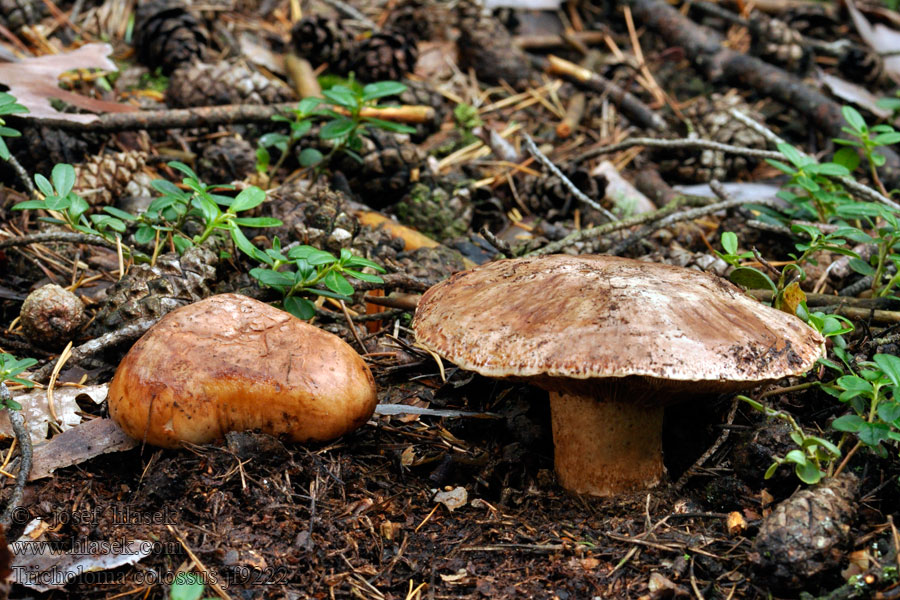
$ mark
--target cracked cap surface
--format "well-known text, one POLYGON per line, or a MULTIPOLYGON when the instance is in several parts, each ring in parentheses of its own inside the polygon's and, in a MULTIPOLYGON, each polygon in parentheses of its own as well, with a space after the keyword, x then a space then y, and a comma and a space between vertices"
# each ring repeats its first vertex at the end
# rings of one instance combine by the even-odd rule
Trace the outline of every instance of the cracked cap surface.
POLYGON ((737 286, 717 276, 680 267, 601 255, 553 255, 497 261, 458 273, 429 289, 419 302, 413 325, 418 342, 463 368, 489 377, 594 379, 636 376, 660 380, 749 383, 777 379, 806 372, 820 356, 824 338, 796 317, 764 305, 744 294, 737 286))

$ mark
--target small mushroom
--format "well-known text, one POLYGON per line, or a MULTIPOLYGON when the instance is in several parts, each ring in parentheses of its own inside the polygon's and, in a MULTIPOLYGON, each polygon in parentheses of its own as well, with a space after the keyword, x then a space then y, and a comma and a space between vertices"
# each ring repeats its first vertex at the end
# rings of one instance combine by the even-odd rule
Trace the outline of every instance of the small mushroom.
POLYGON ((297 442, 331 440, 360 427, 371 415, 377 402, 374 378, 362 358, 342 339, 257 300, 234 294, 223 294, 177 309, 164 317, 133 346, 119 366, 109 388, 109 415, 132 437, 160 447, 177 447, 184 441, 199 444, 221 438, 229 431, 257 430, 274 435, 284 435, 297 442))
POLYGON ((527 381, 550 392, 556 471, 561 485, 574 492, 603 496, 653 487, 664 474, 661 439, 663 410, 666 404, 695 396, 743 389, 807 371, 822 353, 823 337, 793 316, 758 303, 734 285, 714 275, 678 267, 609 256, 552 256, 503 260, 458 273, 429 289, 418 303, 414 324, 417 342, 465 369, 487 376, 527 381))

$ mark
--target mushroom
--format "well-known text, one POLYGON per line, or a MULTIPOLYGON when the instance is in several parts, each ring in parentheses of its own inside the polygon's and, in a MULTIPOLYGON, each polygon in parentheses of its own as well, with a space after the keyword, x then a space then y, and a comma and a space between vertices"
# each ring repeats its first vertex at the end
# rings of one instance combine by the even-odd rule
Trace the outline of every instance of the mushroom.
POLYGON ((556 471, 561 485, 573 492, 604 496, 652 487, 664 474, 661 437, 664 405, 693 396, 739 390, 807 371, 821 355, 824 338, 794 316, 758 303, 733 284, 713 275, 679 267, 608 256, 551 256, 501 260, 456 274, 427 290, 418 305, 413 326, 418 343, 461 367, 486 376, 527 381, 550 392, 556 471))
POLYGON ((363 359, 340 338, 257 300, 234 294, 217 295, 170 312, 144 334, 120 363, 109 389, 109 415, 132 437, 160 447, 177 447, 183 442, 202 444, 223 437, 228 431, 257 430, 274 435, 283 434, 298 442, 331 440, 360 427, 372 414, 377 401, 374 379, 363 359))

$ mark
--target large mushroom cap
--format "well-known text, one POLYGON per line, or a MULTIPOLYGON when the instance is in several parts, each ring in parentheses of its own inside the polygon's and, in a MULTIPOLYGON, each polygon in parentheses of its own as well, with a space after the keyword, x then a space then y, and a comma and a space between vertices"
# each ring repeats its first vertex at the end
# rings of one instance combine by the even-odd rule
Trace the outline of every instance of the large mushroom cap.
POLYGON ((333 439, 366 423, 377 402, 374 379, 362 358, 341 339, 262 302, 234 294, 221 294, 178 309, 165 316, 134 345, 121 363, 109 388, 109 413, 130 436, 154 445, 173 447, 183 442, 205 443, 221 437, 229 431, 257 429, 274 435, 285 434, 296 441, 321 441, 333 439))
POLYGON ((555 255, 543 257, 503 260, 458 273, 428 290, 418 305, 414 325, 417 341, 465 369, 493 377, 536 378, 539 385, 548 378, 582 379, 640 377, 658 380, 723 383, 722 390, 735 387, 724 382, 760 382, 806 372, 821 355, 822 337, 794 316, 755 302, 734 285, 714 275, 673 266, 600 255, 577 256, 555 255))

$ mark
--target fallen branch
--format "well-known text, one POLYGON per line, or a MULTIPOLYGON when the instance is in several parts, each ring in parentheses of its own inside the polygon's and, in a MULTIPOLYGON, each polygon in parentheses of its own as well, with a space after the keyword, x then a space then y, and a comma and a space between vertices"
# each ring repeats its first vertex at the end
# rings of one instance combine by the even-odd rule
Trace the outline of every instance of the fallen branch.
MULTIPOLYGON (((188 128, 208 128, 221 125, 243 123, 268 122, 273 116, 286 114, 297 106, 296 102, 269 105, 230 105, 121 113, 108 113, 89 123, 82 123, 56 119, 43 119, 39 120, 42 125, 68 130, 99 132, 114 132, 144 129, 150 130, 188 128)), ((361 110, 361 116, 412 124, 429 122, 435 118, 434 108, 428 106, 403 106, 399 107, 376 108, 368 107, 361 110)))
POLYGON ((21 458, 13 491, 8 500, 7 506, 0 517, 0 524, 5 529, 9 528, 14 514, 21 502, 25 486, 32 467, 33 451, 31 438, 25 426, 24 419, 20 411, 9 408, 11 396, 5 383, 0 382, 0 402, 5 405, 16 440, 19 444, 21 458))

